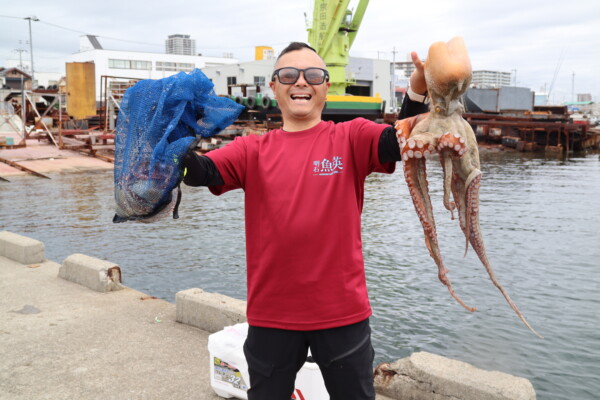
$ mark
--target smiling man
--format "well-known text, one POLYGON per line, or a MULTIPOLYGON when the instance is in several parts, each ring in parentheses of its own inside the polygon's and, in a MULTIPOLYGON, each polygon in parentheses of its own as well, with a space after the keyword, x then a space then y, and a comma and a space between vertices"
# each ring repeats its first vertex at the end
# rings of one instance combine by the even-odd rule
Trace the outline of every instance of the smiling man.
POLYGON ((325 106, 327 93, 330 86, 329 77, 324 61, 313 50, 303 47, 303 43, 289 46, 278 58, 270 85, 282 114, 283 130, 290 132, 304 130, 316 126, 321 120, 321 115, 325 106))
MULTIPOLYGON (((367 292, 361 238, 361 217, 366 176, 374 172, 392 173, 401 156, 394 128, 360 118, 338 124, 320 119, 330 84, 325 63, 312 48, 303 43, 294 42, 284 49, 277 60, 270 84, 282 114, 283 126, 262 136, 251 135, 237 138, 230 144, 200 157, 191 151, 186 160, 187 174, 183 182, 191 186, 207 186, 215 196, 237 188, 245 191, 245 207, 248 293, 247 316, 250 327, 244 349, 250 373, 249 400, 291 399, 296 374, 305 362, 309 347, 314 360, 320 367, 330 398, 335 400, 375 399, 372 368, 374 352, 371 344, 369 318, 372 313, 367 292)), ((405 117, 427 111, 427 105, 406 98, 400 115, 405 117)), ((415 53, 413 59, 417 68, 411 79, 412 87, 425 88, 422 65, 415 53)), ((425 98, 411 92, 416 101, 425 98)))

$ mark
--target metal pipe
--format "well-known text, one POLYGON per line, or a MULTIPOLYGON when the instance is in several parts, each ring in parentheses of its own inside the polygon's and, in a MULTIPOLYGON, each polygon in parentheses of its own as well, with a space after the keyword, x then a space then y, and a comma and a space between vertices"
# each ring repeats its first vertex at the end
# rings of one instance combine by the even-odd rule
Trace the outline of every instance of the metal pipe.
POLYGON ((59 119, 58 124, 59 144, 59 149, 64 149, 64 145, 62 135, 62 98, 61 100, 62 95, 59 90, 58 94, 59 106, 59 119))
MULTIPOLYGON (((104 91, 103 95, 104 109, 104 133, 108 132, 107 131, 108 121, 108 77, 104 76, 104 91)), ((102 87, 102 83, 101 81, 101 85, 102 87)))

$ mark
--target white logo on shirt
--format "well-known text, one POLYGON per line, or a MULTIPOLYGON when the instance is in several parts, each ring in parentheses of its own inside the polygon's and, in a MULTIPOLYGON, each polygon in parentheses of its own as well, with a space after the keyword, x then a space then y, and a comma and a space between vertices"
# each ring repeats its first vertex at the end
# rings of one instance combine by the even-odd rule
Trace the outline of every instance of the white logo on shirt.
POLYGON ((325 158, 319 161, 320 160, 313 161, 313 171, 314 175, 325 176, 336 174, 343 172, 343 165, 340 156, 334 156, 332 160, 325 158))

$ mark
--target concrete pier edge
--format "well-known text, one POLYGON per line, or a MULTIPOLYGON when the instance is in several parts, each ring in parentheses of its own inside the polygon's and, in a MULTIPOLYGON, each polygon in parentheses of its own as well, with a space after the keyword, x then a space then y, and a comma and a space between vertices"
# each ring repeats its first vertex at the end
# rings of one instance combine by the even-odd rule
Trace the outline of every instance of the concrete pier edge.
POLYGON ((10 232, 6 231, 0 231, 0 256, 6 257, 23 264, 31 264, 43 262, 45 257, 44 244, 37 240, 10 232))
MULTIPOLYGON (((447 399, 480 400, 533 400, 537 397, 530 380, 496 371, 486 371, 463 362, 424 352, 420 352, 391 363, 384 363, 375 368, 375 386, 378 400, 389 400, 409 398, 417 400, 443 400, 447 399)), ((198 328, 209 333, 217 332, 225 327, 246 321, 246 302, 216 293, 210 293, 198 288, 194 288, 181 291, 176 294, 175 321, 198 328)), ((58 270, 57 276, 99 292, 109 292, 122 289, 130 289, 121 284, 121 268, 113 263, 80 254, 74 254, 66 258, 58 270)), ((6 231, 0 231, 0 257, 4 257, 17 263, 30 266, 48 261, 44 260, 44 246, 42 242, 6 231)), ((199 363, 209 362, 199 359, 199 363)), ((204 379, 211 379, 208 375, 204 379)))
POLYGON ((96 258, 81 254, 74 254, 67 257, 63 262, 59 270, 58 277, 77 283, 90 289, 100 292, 108 292, 122 289, 121 280, 121 270, 119 266, 113 263, 96 258))
POLYGON ((222 330, 224 327, 246 322, 246 301, 235 299, 221 294, 206 292, 198 288, 187 289, 176 294, 176 321, 194 326, 212 333, 222 330))

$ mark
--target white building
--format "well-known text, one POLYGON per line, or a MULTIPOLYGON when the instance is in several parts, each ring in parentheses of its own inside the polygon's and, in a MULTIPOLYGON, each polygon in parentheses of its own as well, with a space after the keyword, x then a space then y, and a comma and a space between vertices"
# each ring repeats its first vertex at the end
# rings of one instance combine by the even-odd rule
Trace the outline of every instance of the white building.
POLYGON ((389 60, 384 60, 365 58, 349 57, 349 65, 346 67, 349 78, 356 82, 345 90, 349 94, 365 96, 381 97, 389 106, 393 88, 391 85, 392 79, 391 68, 391 64, 389 60))
POLYGON ((180 71, 189 72, 196 68, 201 69, 238 63, 238 59, 219 57, 210 57, 159 53, 104 50, 94 36, 86 35, 80 37, 80 51, 67 57, 67 62, 93 62, 95 67, 96 98, 102 101, 100 97, 102 76, 125 79, 161 79, 175 74, 180 71))
MULTIPOLYGON (((246 86, 246 96, 252 96, 256 94, 256 85, 258 85, 261 94, 271 97, 273 94, 269 86, 276 59, 270 59, 207 67, 202 69, 203 73, 214 83, 216 94, 228 94, 228 86, 232 85, 230 93, 234 96, 240 96, 242 92, 241 84, 246 86)), ((389 60, 378 60, 363 58, 350 57, 346 75, 355 83, 346 89, 347 94, 363 96, 380 96, 389 106, 391 96, 390 77, 391 77, 389 60)))
POLYGON ((471 84, 478 88, 499 88, 503 86, 511 86, 511 73, 498 71, 478 70, 473 72, 473 76, 471 84))
MULTIPOLYGON (((256 95, 256 84, 263 95, 273 96, 269 84, 276 60, 273 58, 240 63, 237 59, 224 57, 211 57, 110 50, 103 49, 95 36, 84 35, 80 39, 80 51, 68 57, 67 62, 94 62, 95 68, 96 98, 100 100, 102 76, 117 77, 123 79, 159 79, 173 75, 180 71, 189 72, 196 68, 200 69, 214 84, 216 93, 222 95, 228 94, 228 85, 247 85, 247 96, 256 95)), ((347 88, 347 93, 354 95, 369 96, 380 96, 389 106, 392 92, 391 85, 390 61, 350 57, 347 73, 349 79, 353 80, 354 84, 347 88)), ((242 88, 238 86, 231 86, 231 94, 235 96, 242 94, 242 88)))
POLYGON ((247 86, 247 96, 255 95, 257 84, 261 93, 264 95, 272 96, 272 91, 269 86, 269 82, 274 68, 275 60, 272 59, 260 60, 239 63, 215 66, 207 66, 201 70, 213 82, 215 92, 220 95, 228 94, 228 85, 240 85, 231 87, 231 95, 238 96, 242 94, 241 84, 247 86))
POLYGON ((535 92, 534 97, 534 106, 544 106, 548 105, 549 102, 548 93, 544 92, 535 92))
POLYGON ((165 42, 165 52, 168 54, 191 55, 196 55, 196 45, 195 40, 190 38, 190 35, 176 34, 172 35, 169 35, 167 40, 165 42))

